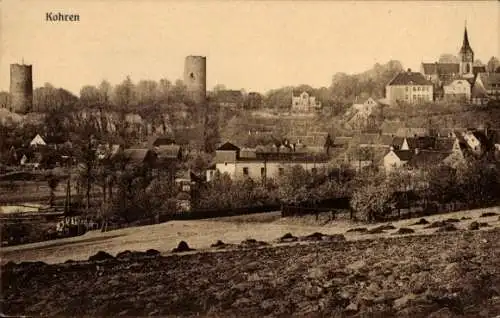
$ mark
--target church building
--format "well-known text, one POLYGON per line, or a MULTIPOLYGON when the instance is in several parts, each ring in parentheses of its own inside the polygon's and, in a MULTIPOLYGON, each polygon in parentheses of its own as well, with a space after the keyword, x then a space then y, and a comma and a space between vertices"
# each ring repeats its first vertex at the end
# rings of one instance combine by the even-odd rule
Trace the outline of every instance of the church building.
POLYGON ((421 68, 421 73, 424 74, 425 78, 433 83, 434 87, 434 99, 441 99, 445 97, 444 95, 446 91, 455 91, 448 89, 449 90, 444 89, 444 86, 449 85, 457 80, 466 80, 471 84, 472 84, 477 73, 485 72, 485 65, 474 65, 474 52, 471 47, 468 36, 467 28, 465 26, 462 45, 458 53, 458 63, 442 63, 438 62, 432 63, 422 63, 421 68))

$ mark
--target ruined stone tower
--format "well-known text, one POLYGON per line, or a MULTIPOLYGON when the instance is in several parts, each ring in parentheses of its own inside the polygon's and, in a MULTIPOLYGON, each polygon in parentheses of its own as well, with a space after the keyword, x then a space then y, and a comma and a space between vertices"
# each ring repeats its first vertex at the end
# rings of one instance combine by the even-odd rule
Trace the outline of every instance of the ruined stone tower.
POLYGON ((193 100, 196 104, 201 105, 206 101, 206 57, 202 56, 187 56, 185 60, 184 73, 184 83, 187 87, 187 93, 189 98, 193 100))
POLYGON ((12 111, 19 113, 26 113, 32 111, 33 105, 33 92, 32 69, 32 65, 16 64, 10 64, 10 103, 12 111))

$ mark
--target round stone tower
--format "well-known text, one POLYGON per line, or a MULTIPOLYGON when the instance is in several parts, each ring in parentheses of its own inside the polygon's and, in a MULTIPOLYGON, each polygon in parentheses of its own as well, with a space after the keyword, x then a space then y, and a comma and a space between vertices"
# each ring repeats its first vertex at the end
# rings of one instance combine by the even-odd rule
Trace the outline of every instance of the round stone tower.
POLYGON ((32 65, 16 64, 10 64, 10 103, 12 111, 19 113, 26 113, 32 111, 33 103, 33 92, 32 69, 32 65))
POLYGON ((202 56, 187 56, 185 60, 184 73, 184 83, 187 88, 188 97, 193 100, 197 104, 203 104, 206 100, 206 57, 202 56))

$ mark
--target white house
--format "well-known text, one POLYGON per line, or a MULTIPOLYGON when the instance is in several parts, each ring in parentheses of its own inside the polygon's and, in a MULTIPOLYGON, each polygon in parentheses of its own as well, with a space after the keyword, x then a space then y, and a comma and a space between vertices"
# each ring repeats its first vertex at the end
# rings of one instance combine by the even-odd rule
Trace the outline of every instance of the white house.
POLYGON ((403 166, 411 159, 414 153, 413 151, 409 150, 396 150, 392 149, 384 156, 383 161, 384 168, 386 172, 390 172, 403 166))
POLYGON ((419 104, 433 101, 433 84, 425 78, 423 74, 416 72, 412 72, 410 68, 408 71, 399 73, 386 85, 386 98, 391 106, 397 105, 398 103, 419 104))
POLYGON ((465 79, 455 79, 454 81, 448 82, 443 85, 444 99, 448 101, 459 101, 466 102, 470 101, 471 97, 471 84, 465 79))
POLYGON ((327 154, 317 154, 303 153, 291 151, 285 152, 285 149, 279 152, 256 152, 248 156, 241 152, 240 148, 228 142, 221 146, 216 150, 215 169, 209 169, 207 172, 207 180, 210 181, 213 177, 215 171, 219 171, 221 174, 226 173, 233 179, 246 178, 251 178, 255 180, 260 180, 263 178, 275 178, 282 174, 286 169, 296 165, 300 165, 306 170, 314 172, 327 167, 329 160, 327 154))
POLYGON ((317 109, 321 108, 321 103, 316 101, 315 97, 313 96, 309 96, 311 95, 304 91, 298 96, 294 96, 293 91, 292 94, 292 111, 303 112, 309 112, 315 109, 317 109))

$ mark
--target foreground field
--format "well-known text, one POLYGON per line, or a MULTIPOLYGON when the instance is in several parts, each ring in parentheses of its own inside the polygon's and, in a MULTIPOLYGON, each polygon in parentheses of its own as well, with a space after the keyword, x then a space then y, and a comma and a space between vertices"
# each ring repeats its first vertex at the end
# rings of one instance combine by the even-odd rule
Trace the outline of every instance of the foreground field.
POLYGON ((459 231, 419 236, 393 237, 350 241, 322 241, 298 245, 238 249, 225 252, 210 252, 165 256, 156 255, 135 259, 118 259, 50 265, 36 263, 16 265, 8 264, 2 268, 1 308, 6 315, 67 316, 124 316, 169 315, 192 316, 196 315, 225 317, 298 316, 416 317, 495 317, 500 311, 500 229, 492 229, 481 231, 459 231))
MULTIPOLYGON (((340 220, 317 222, 314 217, 308 218, 279 218, 279 213, 265 213, 265 214, 223 218, 211 220, 175 221, 154 225, 122 229, 104 233, 98 232, 90 232, 82 236, 37 243, 1 248, 0 253, 2 262, 42 261, 48 263, 61 263, 67 260, 86 260, 92 255, 101 250, 114 255, 125 250, 144 251, 148 249, 155 249, 163 253, 170 252, 182 240, 187 241, 190 246, 196 249, 205 249, 218 240, 222 240, 226 243, 239 243, 246 239, 251 238, 263 241, 272 241, 288 233, 298 236, 308 235, 315 232, 319 232, 327 234, 346 234, 347 241, 374 237, 389 236, 402 227, 409 227, 415 230, 417 234, 433 233, 435 229, 426 229, 421 225, 413 225, 418 219, 404 220, 392 223, 396 229, 377 234, 345 233, 348 229, 365 225, 352 223, 340 220)), ((487 212, 500 214, 500 208, 493 208, 451 213, 442 215, 437 215, 426 218, 429 222, 450 218, 455 218, 461 220, 454 225, 460 229, 466 229, 472 221, 486 222, 492 227, 499 225, 498 216, 480 218, 481 214, 487 212), (463 217, 472 218, 467 220, 462 220, 463 217)))

